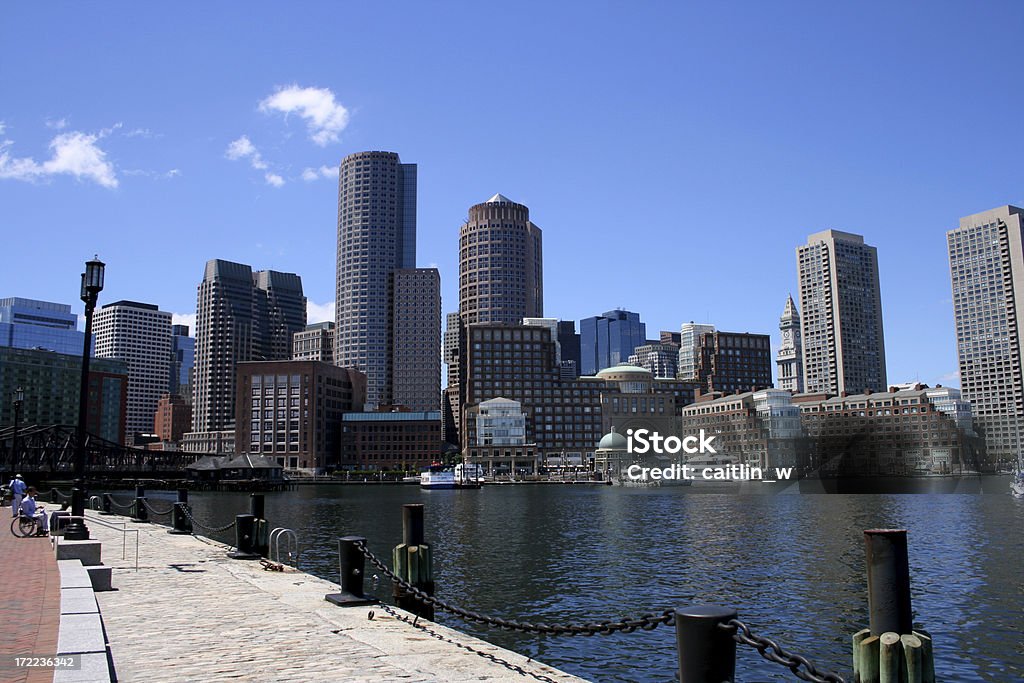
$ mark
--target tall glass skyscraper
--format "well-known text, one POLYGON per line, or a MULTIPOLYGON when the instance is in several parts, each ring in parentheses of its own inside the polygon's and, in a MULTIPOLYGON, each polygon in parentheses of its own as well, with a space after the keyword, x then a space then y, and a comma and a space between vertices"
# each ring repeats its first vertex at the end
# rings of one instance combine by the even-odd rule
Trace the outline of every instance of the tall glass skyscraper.
POLYGON ((27 349, 43 349, 61 353, 81 356, 84 342, 84 332, 77 331, 77 317, 71 310, 71 305, 15 297, 0 299, 0 346, 27 349))
POLYGON ((646 344, 646 324, 640 321, 639 313, 616 309, 597 316, 581 320, 580 325, 580 340, 581 374, 585 376, 595 375, 598 371, 626 362, 637 347, 646 344))

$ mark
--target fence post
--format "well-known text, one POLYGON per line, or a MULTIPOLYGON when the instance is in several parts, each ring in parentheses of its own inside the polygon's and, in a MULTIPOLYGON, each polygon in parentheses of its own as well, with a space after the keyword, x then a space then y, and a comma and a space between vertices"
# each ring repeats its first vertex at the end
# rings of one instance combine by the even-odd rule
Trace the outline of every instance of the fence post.
POLYGON ((113 515, 112 506, 112 494, 104 493, 102 496, 102 508, 101 515, 113 515))
POLYGON ((143 485, 137 485, 136 487, 135 500, 132 519, 133 522, 148 522, 148 512, 145 506, 145 489, 143 485))
POLYGON ((678 683, 733 683, 735 675, 736 642, 729 631, 719 626, 737 617, 737 610, 715 606, 696 606, 675 609, 675 621, 677 652, 679 672, 678 683))
MULTIPOLYGON (((402 509, 403 531, 403 542, 393 549, 393 565, 395 574, 415 587, 430 595, 434 595, 435 585, 433 580, 431 548, 425 541, 424 506, 420 504, 405 504, 402 509)), ((398 606, 420 617, 434 620, 434 610, 432 605, 424 603, 394 582, 393 587, 393 595, 398 606)))
POLYGON ((172 528, 167 532, 170 534, 182 535, 192 533, 192 525, 186 513, 186 509, 188 498, 188 489, 179 488, 177 491, 177 502, 175 502, 172 512, 172 528))
POLYGON ((254 552, 255 519, 251 514, 247 515, 236 515, 235 531, 236 541, 236 550, 228 553, 228 557, 232 559, 237 559, 250 560, 257 559, 261 556, 254 552))
POLYGON ((356 544, 365 542, 366 538, 358 536, 347 536, 338 539, 341 592, 325 595, 326 600, 340 606, 356 606, 374 604, 378 602, 375 598, 365 595, 363 591, 363 584, 365 572, 365 558, 356 544))
POLYGON ((256 520, 255 524, 254 545, 253 543, 254 552, 264 557, 268 556, 269 547, 268 538, 269 530, 267 522, 265 518, 265 501, 264 494, 260 493, 252 493, 250 497, 250 512, 256 520))

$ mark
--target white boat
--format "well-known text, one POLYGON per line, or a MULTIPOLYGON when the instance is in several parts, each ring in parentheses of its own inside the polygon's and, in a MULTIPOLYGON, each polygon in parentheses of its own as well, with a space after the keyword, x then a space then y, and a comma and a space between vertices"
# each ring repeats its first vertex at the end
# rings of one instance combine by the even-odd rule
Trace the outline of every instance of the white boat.
POLYGON ((450 469, 435 464, 420 474, 420 487, 424 489, 452 489, 456 488, 455 472, 450 469))
POLYGON ((1024 470, 1018 470, 1010 487, 1012 495, 1019 498, 1024 498, 1024 470))
POLYGON ((460 463, 455 466, 454 475, 457 484, 463 485, 470 484, 478 486, 484 484, 484 470, 482 466, 478 464, 468 463, 460 463))

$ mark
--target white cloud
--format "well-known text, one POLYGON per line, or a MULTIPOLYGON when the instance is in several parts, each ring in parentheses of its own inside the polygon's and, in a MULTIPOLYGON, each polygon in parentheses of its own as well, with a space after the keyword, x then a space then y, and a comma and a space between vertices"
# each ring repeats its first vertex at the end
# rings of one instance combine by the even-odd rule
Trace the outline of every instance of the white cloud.
POLYGON ((6 129, 6 125, 4 121, 0 121, 0 135, 4 134, 6 129))
POLYGON ((348 110, 336 101, 334 93, 327 88, 302 88, 295 84, 278 89, 276 93, 260 102, 259 109, 266 113, 277 111, 286 115, 295 112, 306 121, 310 139, 319 146, 325 146, 330 143, 338 141, 340 132, 347 126, 349 118, 348 110))
POLYGON ((333 322, 335 319, 335 302, 333 301, 322 304, 316 304, 311 299, 307 299, 307 324, 311 324, 328 321, 333 322))
POLYGON ((269 172, 264 175, 267 184, 271 185, 274 187, 282 187, 285 183, 284 179, 279 175, 269 172))
POLYGON ((177 325, 185 325, 189 326, 191 335, 195 336, 196 313, 172 313, 172 324, 177 325))
POLYGON ((14 143, 8 139, 0 143, 0 179, 14 179, 28 181, 60 174, 72 175, 79 179, 91 180, 107 188, 117 188, 118 180, 113 166, 106 158, 106 153, 95 143, 107 133, 89 134, 78 131, 59 134, 48 143, 52 154, 50 159, 40 164, 30 157, 12 158, 7 149, 14 143))
POLYGON ((67 122, 66 118, 62 118, 55 120, 48 119, 44 122, 46 127, 57 130, 62 130, 67 126, 67 122))
POLYGON ((267 168, 267 164, 262 158, 259 152, 246 135, 242 136, 230 143, 226 151, 227 158, 233 160, 248 159, 253 168, 259 170, 263 170, 267 168))
POLYGON ((337 178, 339 171, 338 167, 321 166, 317 168, 306 167, 301 174, 302 179, 308 182, 312 182, 321 178, 337 178))
POLYGON ((124 136, 129 138, 140 137, 145 139, 149 139, 162 137, 162 134, 158 134, 146 128, 137 128, 123 133, 124 136))

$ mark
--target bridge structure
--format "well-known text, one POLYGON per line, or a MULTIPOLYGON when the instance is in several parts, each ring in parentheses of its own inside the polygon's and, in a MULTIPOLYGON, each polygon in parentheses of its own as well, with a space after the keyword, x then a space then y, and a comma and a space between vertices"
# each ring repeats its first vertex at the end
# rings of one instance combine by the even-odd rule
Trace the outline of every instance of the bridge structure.
MULTIPOLYGON (((5 472, 40 475, 49 480, 65 478, 71 479, 74 471, 74 461, 77 445, 77 428, 67 425, 27 425, 18 428, 16 452, 14 446, 14 430, 12 426, 0 427, 0 470, 5 472)), ((184 478, 186 466, 196 461, 202 454, 173 451, 154 451, 120 445, 92 434, 86 434, 86 477, 91 480, 108 480, 132 478, 184 478)))

